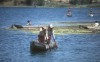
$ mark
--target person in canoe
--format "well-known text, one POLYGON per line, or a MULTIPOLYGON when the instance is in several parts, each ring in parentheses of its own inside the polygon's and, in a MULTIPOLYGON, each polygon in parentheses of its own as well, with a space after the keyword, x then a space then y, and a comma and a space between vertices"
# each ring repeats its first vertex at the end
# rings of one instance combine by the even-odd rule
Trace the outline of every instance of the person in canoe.
POLYGON ((56 42, 54 41, 56 40, 52 41, 51 42, 51 38, 53 35, 53 26, 51 25, 47 27, 43 28, 44 27, 41 27, 40 30, 38 37, 38 42, 36 41, 37 42, 33 41, 30 46, 31 51, 36 51, 37 52, 50 50, 54 48, 57 48, 58 47, 56 42))
POLYGON ((68 12, 72 11, 70 10, 72 9, 68 8, 68 12))
POLYGON ((38 37, 39 44, 40 43, 45 43, 45 39, 46 33, 46 28, 45 30, 42 26, 40 29, 40 31, 38 37))
POLYGON ((94 16, 93 13, 93 11, 91 7, 89 15, 92 17, 94 16))
POLYGON ((40 28, 39 36, 38 34, 38 39, 39 43, 43 43, 50 44, 50 42, 52 39, 55 43, 55 38, 53 28, 54 28, 52 24, 51 23, 48 27, 44 28, 42 28, 44 27, 40 28))
POLYGON ((70 8, 68 8, 67 16, 70 17, 72 16, 72 13, 70 8))
POLYGON ((53 32, 53 28, 54 28, 52 24, 50 24, 47 29, 46 32, 46 38, 47 44, 50 44, 50 41, 53 39, 55 42, 55 37, 53 32))
POLYGON ((27 26, 31 26, 32 25, 30 20, 27 21, 27 26))
POLYGON ((99 24, 96 20, 94 26, 94 27, 98 27, 99 25, 99 24))

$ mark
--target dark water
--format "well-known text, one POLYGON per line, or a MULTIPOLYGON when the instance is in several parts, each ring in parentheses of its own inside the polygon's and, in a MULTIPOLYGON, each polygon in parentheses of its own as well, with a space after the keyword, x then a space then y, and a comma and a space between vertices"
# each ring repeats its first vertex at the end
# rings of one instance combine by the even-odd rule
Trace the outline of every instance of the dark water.
MULTIPOLYGON (((58 44, 58 48, 50 51, 39 53, 31 53, 30 50, 30 42, 37 39, 37 35, 35 34, 29 33, 31 32, 26 32, 18 30, 10 30, 0 29, 0 62, 100 62, 100 34, 72 34, 60 35, 56 35, 56 40, 59 45, 58 44)), ((42 8, 0 8, 0 28, 9 26, 10 25, 14 23, 16 23, 24 25, 28 19, 31 19, 34 25, 35 24, 40 24, 52 22, 69 21, 84 21, 82 20, 88 21, 99 20, 100 22, 99 13, 100 8, 94 8, 94 11, 96 11, 96 14, 94 18, 88 17, 89 16, 84 14, 86 14, 89 8, 84 8, 79 9, 77 8, 73 8, 76 10, 73 10, 75 14, 73 17, 74 18, 69 18, 65 16, 66 8, 44 8, 46 9, 42 8), (76 13, 80 11, 82 13, 78 14, 80 13, 76 13), (78 16, 76 18, 75 15, 78 16), (84 9, 84 11, 82 10, 84 9), (84 15, 82 15, 83 13, 84 15)))

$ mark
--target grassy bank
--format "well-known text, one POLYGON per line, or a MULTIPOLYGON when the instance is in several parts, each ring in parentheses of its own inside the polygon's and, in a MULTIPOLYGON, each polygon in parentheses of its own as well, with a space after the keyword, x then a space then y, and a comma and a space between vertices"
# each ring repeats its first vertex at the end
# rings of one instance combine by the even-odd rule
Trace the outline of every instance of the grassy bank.
MULTIPOLYGON (((60 35, 71 34, 88 34, 93 33, 93 31, 88 29, 79 28, 75 27, 54 27, 54 34, 60 35)), ((39 28, 36 28, 32 29, 12 29, 15 30, 21 30, 25 32, 29 32, 34 34, 38 34, 39 32, 39 28)))
POLYGON ((72 28, 64 28, 56 27, 58 28, 54 28, 54 33, 57 34, 81 34, 92 33, 92 31, 85 29, 72 28))
MULTIPOLYGON (((95 33, 100 33, 100 29, 96 29, 97 27, 93 29, 88 28, 88 26, 92 26, 90 27, 94 26, 94 22, 53 22, 54 27, 53 31, 54 29, 54 34, 82 34, 95 33), (61 24, 61 25, 60 26, 60 24, 61 24)), ((16 29, 18 28, 14 27, 9 29, 8 27, 9 30, 22 30, 23 31, 32 33, 37 34, 39 33, 39 30, 41 26, 23 26, 23 28, 16 29)), ((47 25, 44 25, 41 27, 45 26, 49 26, 47 25)), ((98 28, 100 27, 99 25, 98 28)))

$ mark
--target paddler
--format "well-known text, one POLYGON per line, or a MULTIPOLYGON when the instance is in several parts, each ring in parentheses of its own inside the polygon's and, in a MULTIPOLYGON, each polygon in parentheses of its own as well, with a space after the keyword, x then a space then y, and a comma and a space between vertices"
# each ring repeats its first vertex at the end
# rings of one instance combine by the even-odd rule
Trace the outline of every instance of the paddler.
POLYGON ((45 42, 46 30, 46 28, 45 30, 42 26, 40 29, 40 31, 38 36, 38 40, 40 43, 44 43, 45 42))
POLYGON ((46 38, 47 44, 50 44, 51 38, 52 40, 52 37, 55 42, 55 38, 53 28, 54 28, 52 24, 50 24, 47 29, 46 32, 46 38))
POLYGON ((89 15, 92 17, 94 16, 93 13, 93 11, 91 7, 89 15))
POLYGON ((30 20, 27 21, 27 26, 28 26, 32 25, 30 20))
POLYGON ((99 25, 99 24, 96 20, 94 26, 94 27, 98 27, 99 25))

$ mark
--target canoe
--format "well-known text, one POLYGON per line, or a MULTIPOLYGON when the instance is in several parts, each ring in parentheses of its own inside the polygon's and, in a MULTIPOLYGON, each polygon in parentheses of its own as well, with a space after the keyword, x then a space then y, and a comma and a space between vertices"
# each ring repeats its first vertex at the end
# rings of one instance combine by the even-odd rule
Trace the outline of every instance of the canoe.
POLYGON ((69 17, 72 17, 72 13, 67 13, 68 18, 69 17))
POLYGON ((20 29, 31 30, 36 28, 40 28, 36 26, 25 26, 13 24, 13 26, 12 24, 10 28, 15 29, 20 29))
POLYGON ((24 27, 22 25, 18 25, 14 24, 9 28, 18 29, 20 29, 24 27))
POLYGON ((95 16, 93 14, 89 14, 90 18, 91 17, 95 16))
POLYGON ((82 29, 88 29, 88 27, 87 26, 79 25, 79 28, 82 29))
POLYGON ((36 51, 40 52, 41 51, 45 51, 55 48, 57 48, 57 46, 56 42, 52 42, 49 44, 45 44, 33 41, 30 43, 30 47, 31 51, 36 51))
POLYGON ((97 26, 87 26, 88 29, 100 30, 100 26, 95 27, 97 26))

